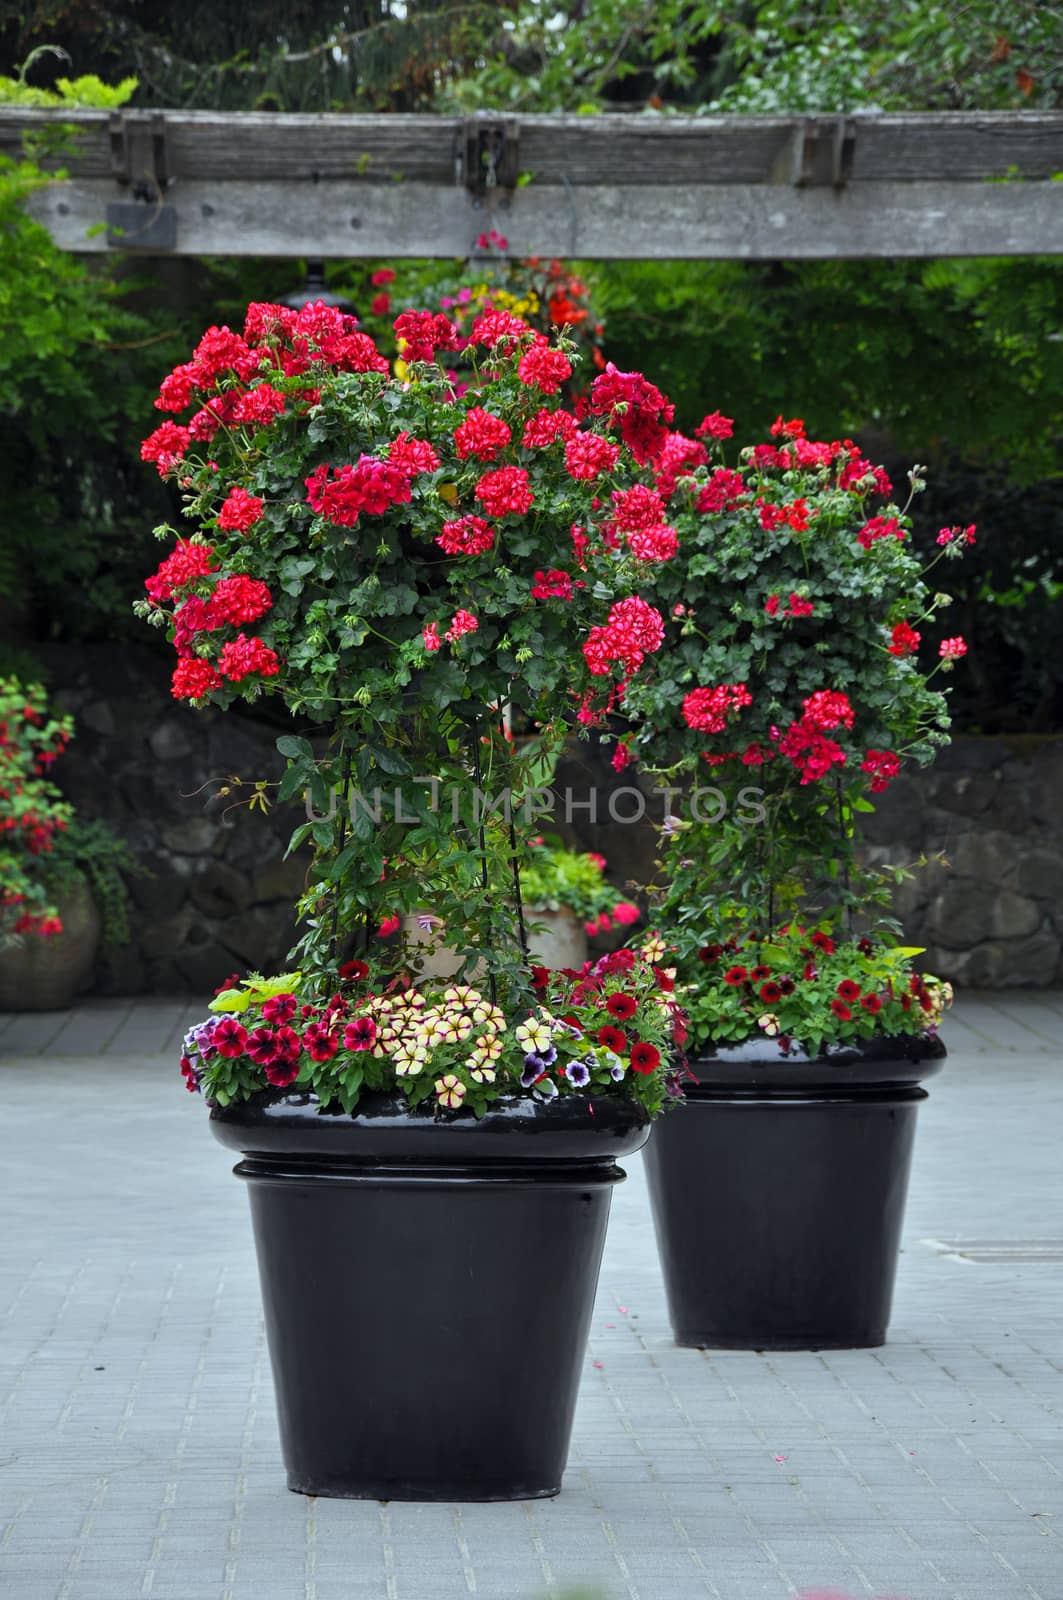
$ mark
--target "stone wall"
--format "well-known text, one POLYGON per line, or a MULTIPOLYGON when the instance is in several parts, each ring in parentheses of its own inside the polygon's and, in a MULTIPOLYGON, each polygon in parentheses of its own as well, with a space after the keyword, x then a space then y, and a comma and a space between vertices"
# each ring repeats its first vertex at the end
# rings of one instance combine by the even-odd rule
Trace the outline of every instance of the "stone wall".
POLYGON ((146 648, 99 646, 38 651, 50 671, 50 686, 59 704, 76 716, 76 737, 54 772, 67 796, 84 815, 102 817, 128 842, 150 875, 131 878, 133 940, 101 962, 96 989, 111 993, 210 993, 233 971, 279 969, 294 939, 293 905, 303 886, 305 864, 282 858, 297 815, 291 807, 267 817, 241 803, 246 787, 220 798, 215 795, 229 773, 251 780, 279 777, 284 765, 273 746, 279 730, 239 713, 194 712, 168 695, 168 664, 146 648))
MULTIPOLYGON (((227 775, 275 779, 283 767, 273 745, 283 726, 238 713, 193 712, 168 696, 168 660, 149 649, 103 645, 42 651, 56 696, 77 718, 77 737, 55 772, 69 797, 87 815, 103 816, 129 842, 153 876, 132 880, 134 940, 101 965, 95 987, 108 993, 208 993, 234 970, 277 970, 294 939, 293 905, 304 884, 305 864, 283 858, 288 837, 301 815, 292 805, 266 817, 238 802, 247 789, 216 798, 227 775)), ((930 771, 901 777, 882 800, 866 831, 871 859, 905 863, 944 852, 950 865, 934 862, 899 890, 897 905, 910 943, 927 946, 926 966, 963 984, 993 987, 1063 983, 1063 738, 959 738, 930 771)), ((558 828, 574 843, 603 852, 616 883, 643 882, 651 875, 657 845, 653 828, 612 820, 609 796, 633 783, 630 772, 617 776, 595 744, 574 745, 558 770, 555 787, 570 789, 577 804, 569 824, 558 828), (586 805, 596 794, 597 824, 586 805)), ((630 802, 613 807, 620 816, 629 813, 630 802)))
POLYGON ((926 967, 963 985, 980 987, 1047 986, 1063 980, 1063 737, 1013 736, 988 738, 958 737, 931 769, 897 779, 866 827, 870 859, 903 863, 943 852, 948 866, 934 862, 899 889, 895 905, 912 943, 927 946, 926 967))

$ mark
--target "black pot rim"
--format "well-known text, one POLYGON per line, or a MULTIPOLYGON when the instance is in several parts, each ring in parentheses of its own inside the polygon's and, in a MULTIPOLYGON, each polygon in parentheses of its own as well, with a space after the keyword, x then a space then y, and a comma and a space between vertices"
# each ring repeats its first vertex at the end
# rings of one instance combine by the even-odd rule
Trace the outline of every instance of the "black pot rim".
POLYGON ((401 1093, 365 1092, 352 1113, 323 1108, 317 1097, 304 1091, 267 1090, 223 1108, 215 1105, 210 1112, 211 1130, 224 1146, 251 1156, 289 1157, 299 1160, 322 1158, 332 1164, 442 1166, 557 1165, 611 1162, 640 1148, 650 1134, 650 1116, 639 1103, 616 1098, 571 1094, 546 1102, 520 1095, 501 1095, 478 1120, 468 1111, 439 1111, 431 1101, 412 1108, 401 1093))
POLYGON ((762 1037, 708 1047, 701 1055, 689 1057, 683 1091, 692 1099, 704 1098, 706 1093, 778 1098, 834 1090, 848 1095, 893 1089, 914 1091, 921 1082, 940 1073, 948 1051, 938 1034, 884 1036, 829 1044, 813 1059, 797 1046, 784 1053, 778 1041, 762 1037))

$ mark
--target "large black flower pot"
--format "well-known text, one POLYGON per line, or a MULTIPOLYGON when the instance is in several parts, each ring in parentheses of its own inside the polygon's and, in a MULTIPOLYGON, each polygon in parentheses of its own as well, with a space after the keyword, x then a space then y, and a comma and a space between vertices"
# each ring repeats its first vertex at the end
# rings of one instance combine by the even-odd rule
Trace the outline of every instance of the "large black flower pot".
POLYGON ((561 1486, 613 1187, 624 1175, 614 1162, 646 1142, 646 1114, 636 1105, 569 1095, 550 1103, 505 1096, 479 1121, 465 1112, 436 1114, 430 1105, 411 1110, 401 1096, 364 1095, 353 1115, 325 1112, 310 1095, 270 1091, 210 1114, 214 1132, 224 1144, 245 1154, 235 1170, 248 1184, 289 1489, 330 1497, 463 1501, 514 1500, 555 1495, 561 1486))
POLYGON ((684 1347, 768 1350, 874 1347, 885 1343, 918 1107, 927 1094, 918 1084, 939 1071, 946 1051, 939 1039, 899 1037, 834 1047, 812 1061, 802 1054, 784 1055, 772 1040, 749 1041, 691 1061, 684 1106, 661 1120, 644 1157, 675 1340, 684 1347))

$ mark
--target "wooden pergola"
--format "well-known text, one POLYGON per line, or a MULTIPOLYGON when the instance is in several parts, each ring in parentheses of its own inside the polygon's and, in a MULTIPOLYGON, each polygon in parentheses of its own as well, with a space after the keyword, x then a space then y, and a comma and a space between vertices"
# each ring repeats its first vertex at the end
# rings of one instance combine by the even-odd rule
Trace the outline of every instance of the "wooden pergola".
POLYGON ((815 117, 605 115, 456 118, 419 115, 321 115, 163 111, 81 112, 0 108, 0 152, 18 156, 24 136, 60 122, 77 130, 63 179, 34 194, 30 207, 62 247, 77 252, 135 251, 148 254, 355 258, 468 256, 485 230, 505 234, 512 254, 594 259, 781 259, 1063 255, 1063 113, 918 113, 815 117))

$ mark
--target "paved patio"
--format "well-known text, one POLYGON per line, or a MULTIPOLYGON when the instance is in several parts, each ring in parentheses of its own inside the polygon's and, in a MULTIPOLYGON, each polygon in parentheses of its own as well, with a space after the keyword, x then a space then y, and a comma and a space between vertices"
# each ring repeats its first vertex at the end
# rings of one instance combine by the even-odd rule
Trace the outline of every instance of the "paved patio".
POLYGON ((813 1589, 918 1600, 1059 1600, 1063 1592, 1063 996, 964 997, 945 1032, 953 1059, 923 1108, 890 1343, 882 1351, 773 1355, 680 1351, 671 1346, 639 1158, 617 1193, 568 1473, 560 1499, 523 1505, 449 1507, 305 1500, 284 1489, 244 1191, 176 1074, 174 1041, 201 1010, 178 1003, 90 1003, 65 1016, 0 1018, 3 1248, 0 1252, 0 1592, 6 1600, 426 1600, 591 1600, 777 1600, 813 1589))

